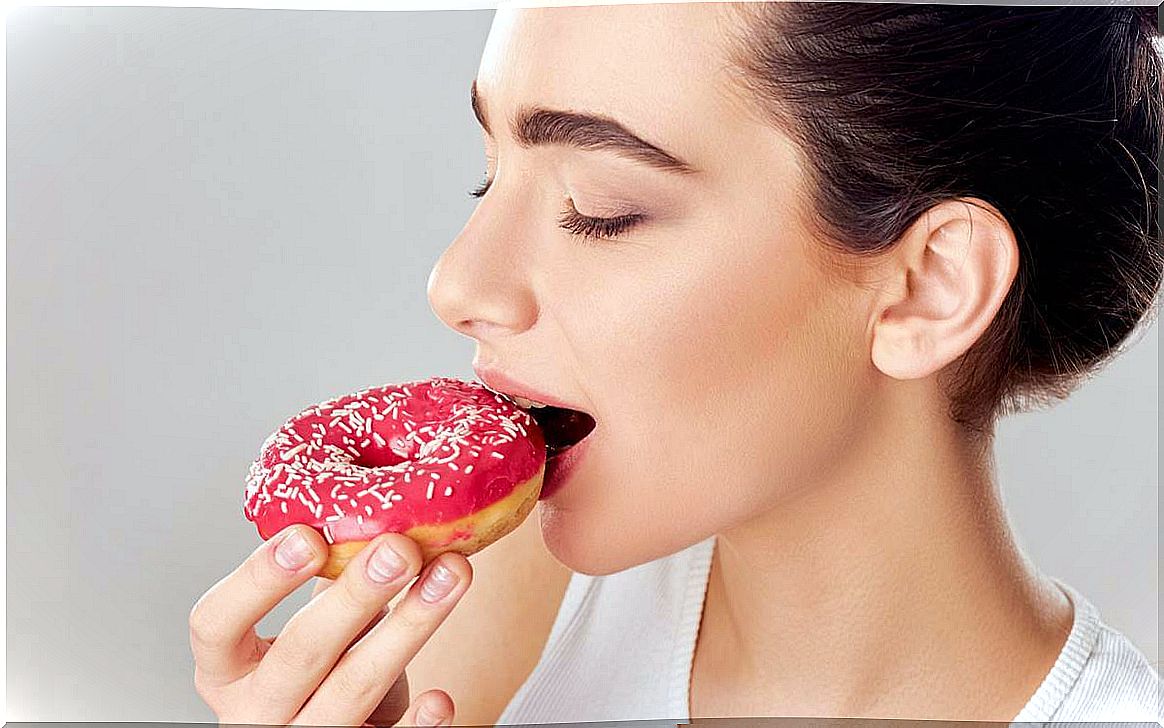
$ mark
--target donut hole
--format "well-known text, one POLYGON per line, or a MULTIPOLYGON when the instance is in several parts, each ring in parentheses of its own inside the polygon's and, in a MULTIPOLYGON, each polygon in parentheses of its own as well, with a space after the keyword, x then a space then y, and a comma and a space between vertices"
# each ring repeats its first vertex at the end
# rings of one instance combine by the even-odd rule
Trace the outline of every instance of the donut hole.
POLYGON ((370 448, 366 449, 357 457, 351 463, 356 466, 370 469, 382 467, 398 465, 407 461, 409 458, 403 457, 387 448, 370 448))
POLYGON ((417 447, 413 441, 399 435, 390 435, 385 439, 379 436, 376 441, 361 449, 359 454, 351 463, 356 466, 370 469, 398 465, 414 459, 417 447))

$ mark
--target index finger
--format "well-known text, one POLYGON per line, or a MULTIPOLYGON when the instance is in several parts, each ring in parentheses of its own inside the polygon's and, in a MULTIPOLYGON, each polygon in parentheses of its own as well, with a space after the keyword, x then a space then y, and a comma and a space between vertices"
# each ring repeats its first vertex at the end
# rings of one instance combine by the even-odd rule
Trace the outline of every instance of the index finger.
POLYGON ((237 568, 210 588, 195 604, 190 613, 190 640, 196 666, 196 679, 202 684, 219 685, 233 682, 251 671, 260 658, 259 640, 254 626, 283 599, 320 569, 327 557, 328 549, 321 536, 311 526, 293 525, 263 543, 237 568), (306 563, 294 570, 284 568, 276 558, 276 551, 295 534, 303 536, 311 554, 306 563))

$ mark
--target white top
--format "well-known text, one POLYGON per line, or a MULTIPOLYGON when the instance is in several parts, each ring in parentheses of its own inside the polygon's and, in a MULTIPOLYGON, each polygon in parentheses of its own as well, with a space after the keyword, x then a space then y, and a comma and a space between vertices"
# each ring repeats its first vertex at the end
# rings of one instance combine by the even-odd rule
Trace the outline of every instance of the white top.
MULTIPOLYGON (((715 540, 714 535, 677 553, 603 577, 573 573, 538 663, 497 720, 496 724, 642 720, 669 726, 688 721, 688 696, 692 661, 715 540)), ((1072 629, 1053 667, 1013 721, 1164 721, 1161 678, 1146 658, 1126 637, 1104 623, 1090 600, 1057 578, 1051 577, 1075 605, 1072 629)), ((648 724, 636 724, 637 728, 653 728, 648 724)))

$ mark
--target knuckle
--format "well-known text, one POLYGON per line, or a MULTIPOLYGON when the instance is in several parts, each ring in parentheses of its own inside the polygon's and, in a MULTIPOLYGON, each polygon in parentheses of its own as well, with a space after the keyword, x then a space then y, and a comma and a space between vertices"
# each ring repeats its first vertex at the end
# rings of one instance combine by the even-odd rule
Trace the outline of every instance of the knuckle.
POLYGON ((411 609, 409 604, 402 604, 400 608, 395 611, 387 618, 394 628, 407 634, 428 631, 434 627, 431 614, 417 613, 423 610, 411 609))
POLYGON ((212 690, 204 670, 196 665, 193 680, 196 693, 206 702, 210 703, 212 690))
POLYGON ((362 589, 348 580, 339 588, 327 589, 328 593, 333 595, 339 609, 349 612, 362 614, 379 604, 379 599, 368 594, 362 589))
POLYGON ((278 645, 274 646, 269 650, 264 658, 272 660, 284 671, 297 676, 312 670, 318 666, 319 658, 317 653, 309 649, 294 644, 290 641, 285 640, 278 645))
POLYGON ((202 613, 204 608, 202 604, 202 598, 192 606, 188 616, 188 625, 191 636, 194 636, 202 632, 202 623, 203 617, 202 613))
POLYGON ((333 672, 332 677, 337 695, 344 702, 350 704, 357 704, 369 699, 369 696, 376 687, 375 673, 366 665, 361 667, 354 662, 349 663, 333 672))
POLYGON ((204 606, 200 607, 196 606, 189 617, 189 630, 191 645, 196 651, 202 647, 217 646, 225 640, 225 631, 220 620, 211 618, 204 606))

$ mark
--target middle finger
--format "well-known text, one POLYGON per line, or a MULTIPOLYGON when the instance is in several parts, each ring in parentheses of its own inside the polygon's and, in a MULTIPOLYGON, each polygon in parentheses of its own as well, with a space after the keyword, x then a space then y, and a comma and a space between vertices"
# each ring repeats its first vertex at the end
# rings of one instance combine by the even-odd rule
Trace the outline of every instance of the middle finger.
POLYGON ((317 725, 339 721, 345 724, 365 720, 393 683, 404 671, 406 666, 448 615, 470 584, 472 577, 472 566, 464 556, 454 552, 443 554, 429 563, 423 575, 414 583, 404 598, 386 619, 346 652, 294 721, 292 725, 317 725))
POLYGON ((395 533, 387 533, 379 536, 357 554, 331 586, 325 589, 290 619, 251 676, 254 699, 261 702, 259 722, 286 723, 313 692, 357 635, 407 583, 420 568, 422 557, 419 547, 408 537, 395 533), (393 554, 404 565, 393 569, 393 554))

